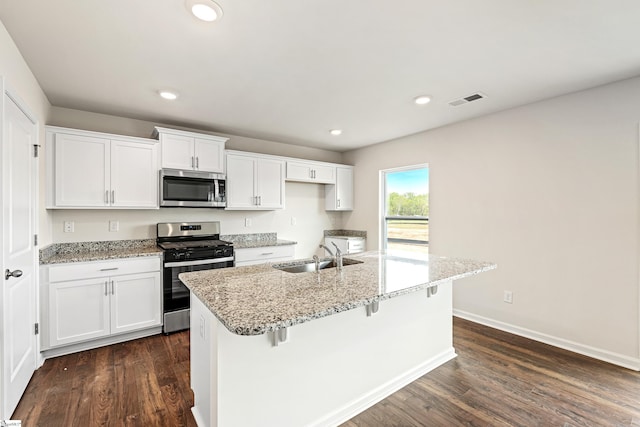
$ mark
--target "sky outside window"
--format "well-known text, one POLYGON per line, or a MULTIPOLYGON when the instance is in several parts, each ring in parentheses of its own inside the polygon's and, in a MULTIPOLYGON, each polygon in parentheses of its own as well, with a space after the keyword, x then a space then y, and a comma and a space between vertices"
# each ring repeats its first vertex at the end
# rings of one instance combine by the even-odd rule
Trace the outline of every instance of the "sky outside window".
POLYGON ((428 194, 429 190, 429 172, 427 168, 421 168, 404 171, 392 172, 386 173, 387 183, 387 192, 391 193, 395 192, 401 194, 409 193, 420 194, 428 194))

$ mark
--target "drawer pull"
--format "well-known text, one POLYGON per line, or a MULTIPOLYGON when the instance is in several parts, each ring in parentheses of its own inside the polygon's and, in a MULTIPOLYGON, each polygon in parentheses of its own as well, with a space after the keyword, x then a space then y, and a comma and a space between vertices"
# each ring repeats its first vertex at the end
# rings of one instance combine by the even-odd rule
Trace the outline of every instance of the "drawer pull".
POLYGON ((273 255, 273 252, 264 252, 266 253, 261 253, 262 256, 273 255))
POLYGON ((114 267, 112 268, 105 268, 99 270, 101 271, 111 271, 118 270, 118 267, 114 267))

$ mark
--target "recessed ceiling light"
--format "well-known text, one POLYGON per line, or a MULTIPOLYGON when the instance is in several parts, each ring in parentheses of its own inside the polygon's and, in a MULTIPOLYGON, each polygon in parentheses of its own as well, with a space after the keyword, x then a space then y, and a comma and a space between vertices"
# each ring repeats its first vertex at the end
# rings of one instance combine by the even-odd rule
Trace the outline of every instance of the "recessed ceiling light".
POLYGON ((342 134, 342 130, 338 129, 332 129, 331 131, 330 129, 330 134, 336 136, 338 136, 342 134))
POLYGON ((200 20, 208 22, 212 22, 221 18, 223 14, 222 8, 218 4, 211 0, 186 0, 185 3, 186 6, 189 11, 200 20))
POLYGON ((178 95, 174 92, 163 90, 161 91, 159 91, 159 95, 163 98, 169 100, 173 100, 177 99, 178 95))
POLYGON ((431 101, 431 97, 426 95, 422 95, 415 98, 414 97, 414 102, 418 105, 423 105, 427 104, 431 101))

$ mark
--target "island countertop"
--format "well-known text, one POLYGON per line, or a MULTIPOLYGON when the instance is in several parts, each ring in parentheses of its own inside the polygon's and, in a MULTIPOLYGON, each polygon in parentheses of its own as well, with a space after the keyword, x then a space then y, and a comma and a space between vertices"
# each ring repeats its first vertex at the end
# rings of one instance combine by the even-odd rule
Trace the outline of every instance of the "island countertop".
MULTIPOLYGON (((372 251, 346 257, 363 263, 345 266, 341 273, 334 268, 305 273, 288 273, 275 268, 269 263, 251 266, 200 271, 180 274, 179 279, 194 293, 228 330, 237 335, 258 335, 302 323, 390 298, 418 291, 496 268, 494 263, 443 257, 431 254, 418 258, 407 258, 379 251, 372 251)), ((289 263, 308 262, 312 260, 300 260, 289 263)))

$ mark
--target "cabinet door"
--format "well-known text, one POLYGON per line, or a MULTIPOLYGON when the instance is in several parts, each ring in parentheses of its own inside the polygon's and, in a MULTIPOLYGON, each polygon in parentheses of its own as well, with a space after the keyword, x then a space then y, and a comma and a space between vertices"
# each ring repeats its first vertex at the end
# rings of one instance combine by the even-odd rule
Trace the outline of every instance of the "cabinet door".
POLYGON ((255 161, 253 157, 239 156, 229 154, 227 157, 227 177, 226 181, 227 203, 227 209, 255 209, 256 205, 254 187, 254 182, 255 172, 254 174, 255 161))
POLYGON ((110 188, 110 141, 107 139, 58 133, 55 137, 55 207, 103 207, 109 205, 108 192, 110 188))
POLYGON ((348 168, 338 167, 336 171, 336 181, 337 209, 340 210, 353 210, 353 168, 348 168))
POLYGON ((336 177, 335 175, 336 167, 332 166, 314 165, 313 168, 313 172, 314 180, 319 183, 332 184, 336 182, 336 177))
POLYGON ((49 290, 49 338, 51 347, 79 342, 109 335, 110 331, 109 316, 109 284, 107 278, 96 278, 98 279, 79 280, 67 282, 62 282, 51 284, 49 290))
POLYGON ((286 161, 286 180, 293 181, 322 183, 327 184, 335 184, 335 166, 322 165, 317 163, 308 162, 286 161))
POLYGON ((220 142, 206 139, 195 138, 195 154, 196 160, 195 162, 197 170, 202 171, 222 173, 224 172, 224 142, 220 142))
POLYGON ((296 181, 309 182, 313 181, 312 174, 311 166, 307 163, 287 161, 286 166, 286 180, 296 181))
POLYGON ((180 135, 165 134, 161 134, 161 164, 162 168, 166 168, 188 170, 193 170, 195 165, 194 142, 194 138, 180 135))
POLYGON ((284 208, 284 180, 285 166, 284 161, 269 159, 264 159, 258 158, 256 165, 256 194, 258 197, 258 209, 279 209, 284 208))
POLYGON ((137 274, 119 276, 110 278, 111 308, 111 333, 114 334, 161 325, 161 277, 159 272, 150 272, 137 274))
POLYGON ((111 191, 110 198, 111 206, 117 207, 158 208, 158 182, 157 149, 155 144, 148 144, 111 140, 111 191))

